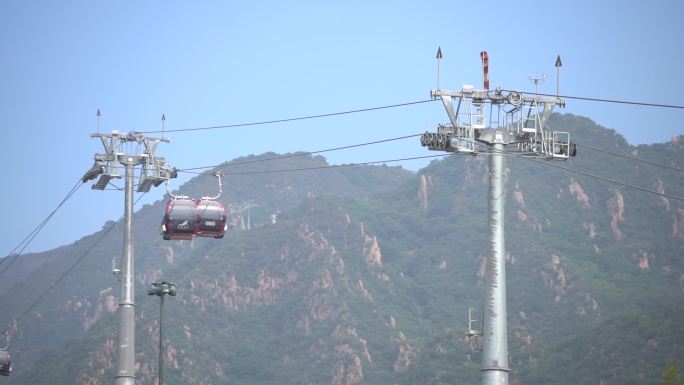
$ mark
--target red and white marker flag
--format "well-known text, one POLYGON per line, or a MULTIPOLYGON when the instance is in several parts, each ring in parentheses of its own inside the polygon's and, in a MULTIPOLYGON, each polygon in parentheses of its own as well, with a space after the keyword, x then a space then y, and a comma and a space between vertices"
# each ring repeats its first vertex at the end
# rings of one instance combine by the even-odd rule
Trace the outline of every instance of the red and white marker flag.
POLYGON ((488 53, 485 51, 481 51, 480 56, 482 61, 484 85, 484 90, 489 90, 489 74, 488 76, 489 62, 488 53))

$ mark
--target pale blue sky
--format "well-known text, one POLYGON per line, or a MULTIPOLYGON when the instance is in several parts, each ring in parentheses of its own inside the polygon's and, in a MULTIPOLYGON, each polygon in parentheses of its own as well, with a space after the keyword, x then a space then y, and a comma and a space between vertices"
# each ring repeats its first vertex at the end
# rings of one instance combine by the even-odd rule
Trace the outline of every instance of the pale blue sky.
MULTIPOLYGON (((101 132, 159 130, 161 114, 166 114, 166 129, 192 128, 293 117, 428 99, 436 83, 435 51, 442 46, 441 89, 459 89, 462 83, 481 84, 479 51, 489 51, 491 86, 532 91, 528 74, 547 74, 542 92, 555 93, 555 57, 560 54, 563 61, 560 83, 560 94, 683 105, 684 7, 680 1, 428 1, 143 1, 51 1, 7 0, 0 2, 0 129, 4 149, 0 154, 3 171, 0 210, 7 217, 0 224, 0 254, 6 255, 51 211, 92 164, 93 153, 102 152, 101 143, 88 137, 96 128, 95 111, 102 110, 101 132)), ((440 103, 283 124, 172 134, 170 143, 158 151, 171 165, 181 168, 211 165, 252 153, 315 150, 422 132, 447 119, 440 103)), ((684 111, 573 101, 562 111, 583 115, 623 135, 632 144, 663 142, 683 132, 684 111)), ((28 250, 42 250, 69 243, 100 228, 105 221, 118 218, 123 210, 123 193, 91 191, 89 184, 82 187, 45 228, 28 250)), ((359 162, 430 154, 416 139, 326 154, 331 163, 359 162)), ((146 202, 161 198, 163 187, 146 196, 146 202)), ((404 166, 416 170, 427 162, 411 162, 404 166)))

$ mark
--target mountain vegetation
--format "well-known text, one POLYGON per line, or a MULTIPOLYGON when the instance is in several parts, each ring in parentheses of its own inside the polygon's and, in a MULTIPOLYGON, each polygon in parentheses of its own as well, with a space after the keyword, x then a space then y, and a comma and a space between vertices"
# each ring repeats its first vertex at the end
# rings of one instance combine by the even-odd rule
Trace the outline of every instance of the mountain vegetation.
MULTIPOLYGON (((226 175, 223 202, 251 205, 249 211, 232 211, 230 231, 223 240, 163 241, 158 232, 165 201, 146 205, 134 214, 137 383, 154 384, 157 374, 159 299, 146 293, 152 282, 174 281, 179 295, 165 299, 165 384, 450 384, 479 382, 480 354, 476 341, 465 338, 468 308, 482 308, 488 244, 487 208, 488 156, 448 156, 415 173, 394 166, 329 167, 324 157, 298 154, 274 162, 261 160, 282 155, 270 153, 232 160, 217 168, 226 175)), ((684 177, 680 171, 618 157, 579 146, 577 157, 563 163, 516 157, 506 157, 506 232, 510 384, 676 384, 684 357, 684 202, 610 182, 617 181, 676 197, 684 197, 684 177)), ((16 263, 19 274, 3 276, 0 286, 0 321, 11 325, 11 347, 16 371, 4 380, 9 384, 104 384, 112 382, 118 317, 116 312, 119 283, 111 273, 112 260, 120 255, 122 222, 109 222, 100 231, 52 251, 21 256, 16 263), (58 276, 84 255, 82 262, 34 308, 17 322, 13 322, 58 276)), ((618 134, 580 116, 553 114, 550 123, 552 129, 569 131, 574 142, 682 169, 684 165, 684 136, 662 144, 631 146, 618 134)), ((201 174, 178 189, 191 197, 215 193, 216 179, 201 174)))

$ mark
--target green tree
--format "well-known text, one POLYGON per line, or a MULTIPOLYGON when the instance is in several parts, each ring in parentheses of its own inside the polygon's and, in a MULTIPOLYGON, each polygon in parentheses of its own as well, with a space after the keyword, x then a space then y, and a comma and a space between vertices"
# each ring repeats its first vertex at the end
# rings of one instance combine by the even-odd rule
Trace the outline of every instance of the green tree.
POLYGON ((671 357, 667 362, 665 369, 662 376, 663 384, 666 385, 684 385, 684 375, 680 374, 678 368, 675 364, 671 357))

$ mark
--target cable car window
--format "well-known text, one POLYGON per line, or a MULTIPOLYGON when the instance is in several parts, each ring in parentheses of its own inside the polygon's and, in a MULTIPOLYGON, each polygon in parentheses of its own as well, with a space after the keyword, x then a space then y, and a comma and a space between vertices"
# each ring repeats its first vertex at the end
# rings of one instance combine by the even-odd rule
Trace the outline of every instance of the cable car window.
POLYGON ((212 205, 207 205, 200 203, 200 206, 198 208, 198 212, 201 218, 204 219, 223 220, 223 212, 224 212, 220 206, 212 205))
POLYGON ((170 220, 180 219, 184 219, 194 217, 196 214, 195 210, 194 203, 190 202, 191 203, 182 203, 176 202, 173 206, 170 213, 170 220))

